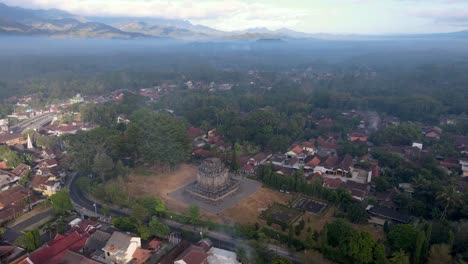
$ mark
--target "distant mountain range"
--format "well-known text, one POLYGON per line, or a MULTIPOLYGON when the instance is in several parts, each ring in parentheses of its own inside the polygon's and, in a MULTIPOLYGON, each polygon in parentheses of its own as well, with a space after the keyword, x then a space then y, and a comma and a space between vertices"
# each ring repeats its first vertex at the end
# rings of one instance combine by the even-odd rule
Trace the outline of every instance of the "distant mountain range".
POLYGON ((340 40, 366 40, 389 39, 425 39, 458 38, 468 39, 468 31, 434 34, 377 36, 355 35, 312 34, 295 31, 286 28, 275 30, 271 30, 267 28, 255 28, 239 31, 222 31, 201 25, 195 25, 186 20, 153 18, 125 17, 82 17, 57 9, 37 10, 8 6, 0 2, 0 35, 46 36, 57 37, 109 38, 131 39, 138 38, 163 38, 187 40, 247 40, 270 39, 317 39, 340 40))

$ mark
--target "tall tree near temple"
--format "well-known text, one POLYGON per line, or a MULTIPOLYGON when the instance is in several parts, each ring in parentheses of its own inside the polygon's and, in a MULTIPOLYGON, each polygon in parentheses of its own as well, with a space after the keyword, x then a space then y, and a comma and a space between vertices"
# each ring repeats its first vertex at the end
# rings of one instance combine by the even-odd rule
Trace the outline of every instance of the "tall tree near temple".
POLYGON ((235 144, 233 144, 232 149, 231 163, 230 170, 237 173, 239 171, 240 167, 240 166, 238 162, 237 152, 236 149, 235 144))
POLYGON ((113 161, 103 150, 99 150, 95 156, 94 159, 93 172, 97 174, 102 179, 100 180, 104 183, 106 180, 106 176, 110 174, 112 171, 114 167, 114 165, 113 161))

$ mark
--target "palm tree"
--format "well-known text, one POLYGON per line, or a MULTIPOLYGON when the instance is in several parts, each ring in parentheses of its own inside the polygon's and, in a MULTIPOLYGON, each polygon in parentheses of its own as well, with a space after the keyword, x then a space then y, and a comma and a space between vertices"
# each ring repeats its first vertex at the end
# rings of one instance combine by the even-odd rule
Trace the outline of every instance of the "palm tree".
POLYGON ((445 204, 445 206, 443 212, 441 216, 441 220, 445 219, 447 212, 451 207, 455 207, 461 204, 461 197, 459 193, 458 193, 453 185, 448 185, 450 186, 443 187, 442 191, 438 193, 436 198, 440 201, 445 204))

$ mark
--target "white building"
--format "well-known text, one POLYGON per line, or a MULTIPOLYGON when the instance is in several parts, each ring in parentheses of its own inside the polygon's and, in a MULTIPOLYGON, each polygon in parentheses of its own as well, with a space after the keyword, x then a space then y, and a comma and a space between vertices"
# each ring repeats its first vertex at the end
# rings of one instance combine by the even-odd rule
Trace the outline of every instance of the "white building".
POLYGON ((111 236, 102 250, 104 251, 103 259, 106 263, 113 264, 111 263, 122 264, 126 264, 131 262, 133 258, 133 255, 137 248, 141 247, 141 237, 133 237, 124 233, 120 232, 114 232, 111 236))

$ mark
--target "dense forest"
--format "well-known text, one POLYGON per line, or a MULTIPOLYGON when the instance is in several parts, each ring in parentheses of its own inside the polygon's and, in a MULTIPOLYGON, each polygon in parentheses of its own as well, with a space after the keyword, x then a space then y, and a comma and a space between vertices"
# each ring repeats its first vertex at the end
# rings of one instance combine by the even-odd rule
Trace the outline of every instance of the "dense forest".
MULTIPOLYGON (((4 99, 0 106, 1 116, 9 114, 13 108, 11 96, 33 95, 32 104, 41 105, 70 97, 78 93, 86 96, 105 95, 119 89, 125 89, 123 100, 117 103, 112 101, 101 104, 82 104, 75 107, 82 121, 94 124, 97 128, 60 138, 68 153, 69 168, 82 174, 97 177, 81 177, 76 184, 102 201, 133 208, 133 214, 127 218, 117 218, 114 224, 123 230, 137 232, 146 237, 169 232, 156 219, 165 211, 150 205, 154 203, 161 207, 161 201, 141 200, 130 202, 125 189, 125 179, 131 167, 146 165, 168 170, 190 160, 192 148, 187 133, 189 127, 199 127, 207 131, 215 127, 228 146, 250 146, 255 150, 281 154, 293 143, 332 135, 337 138, 339 156, 350 155, 356 159, 369 155, 379 163, 382 175, 372 182, 372 187, 378 194, 398 187, 399 183, 411 183, 415 188, 413 194, 399 193, 393 200, 400 210, 417 218, 413 225, 385 225, 385 245, 365 232, 355 230, 347 222, 340 220, 328 223, 321 232, 308 232, 305 240, 292 239, 267 227, 243 226, 238 228, 245 238, 256 239, 267 236, 289 243, 290 248, 319 250, 327 257, 339 263, 441 263, 446 259, 468 260, 466 219, 468 215, 468 191, 460 192, 457 185, 459 170, 449 174, 438 166, 438 161, 447 158, 457 159, 464 156, 453 147, 454 135, 468 135, 467 54, 455 48, 450 52, 423 45, 416 51, 404 45, 359 42, 355 43, 305 42, 272 44, 246 43, 186 43, 151 45, 143 43, 107 48, 108 43, 86 44, 79 40, 79 44, 60 44, 55 52, 47 48, 41 56, 34 49, 15 56, 0 51, 0 94, 4 99), (368 144, 355 144, 347 140, 349 132, 360 124, 361 118, 346 115, 354 110, 399 119, 399 124, 371 130, 368 144), (409 146, 417 140, 433 151, 430 155, 421 155, 412 160, 381 149, 390 146, 409 146), (457 116, 457 124, 441 126, 444 132, 438 142, 425 139, 422 133, 423 127, 439 125, 441 116, 457 116), (139 89, 160 86, 167 83, 175 85, 158 100, 151 101, 138 94, 139 89), (209 89, 211 84, 232 84, 232 89, 224 90, 209 89), (127 124, 117 124, 118 115, 125 115, 131 121, 127 124), (189 89, 188 81, 201 84, 195 89, 189 89), (333 121, 322 125, 323 120, 333 121)), ((351 195, 342 189, 327 190, 320 181, 306 182, 302 168, 288 177, 274 172, 272 167, 264 166, 256 178, 266 186, 276 190, 288 190, 327 202, 339 210, 336 216, 357 225, 368 221, 364 204, 353 201, 351 195)), ((14 156, 5 148, 2 155, 16 164, 27 160, 28 156, 14 156)), ((236 162, 236 154, 225 152, 226 162, 236 162)), ((259 263, 269 263, 268 254, 259 255, 259 263)), ((368 161, 356 161, 359 167, 369 169, 368 161)), ((365 204, 376 204, 370 197, 365 204)), ((239 163, 230 169, 239 171, 239 163)), ((290 238, 295 229, 289 226, 290 238)))

